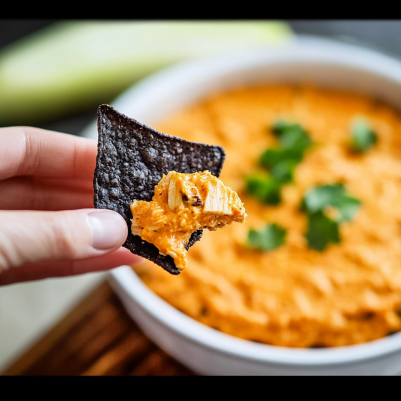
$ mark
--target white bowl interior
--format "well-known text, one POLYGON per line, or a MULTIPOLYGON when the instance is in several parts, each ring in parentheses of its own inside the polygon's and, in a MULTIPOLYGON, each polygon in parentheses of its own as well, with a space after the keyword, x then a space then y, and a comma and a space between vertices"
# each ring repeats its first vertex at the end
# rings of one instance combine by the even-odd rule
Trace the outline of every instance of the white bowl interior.
MULTIPOLYGON (((299 38, 280 48, 257 49, 246 53, 185 63, 162 71, 146 79, 123 94, 111 104, 119 111, 146 124, 151 125, 196 101, 212 93, 245 85, 254 85, 264 83, 309 83, 317 86, 335 88, 364 93, 387 102, 401 110, 401 63, 395 59, 368 49, 364 49, 354 45, 313 38, 299 38)), ((255 361, 268 361, 281 364, 302 365, 322 365, 352 362, 379 357, 401 349, 401 333, 365 344, 331 349, 315 349, 307 350, 283 348, 254 343, 236 338, 216 331, 197 322, 181 313, 159 298, 142 283, 130 268, 123 267, 112 271, 112 281, 117 290, 125 293, 125 303, 130 302, 140 306, 147 314, 172 331, 186 339, 217 351, 255 361)), ((85 132, 86 136, 98 138, 95 121, 85 132)))

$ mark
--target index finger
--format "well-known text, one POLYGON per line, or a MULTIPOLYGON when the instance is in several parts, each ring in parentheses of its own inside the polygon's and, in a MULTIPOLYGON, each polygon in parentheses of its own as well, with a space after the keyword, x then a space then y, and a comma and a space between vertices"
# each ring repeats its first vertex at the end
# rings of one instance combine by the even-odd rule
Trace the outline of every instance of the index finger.
POLYGON ((30 175, 46 177, 71 178, 89 178, 93 177, 96 162, 97 144, 95 140, 84 138, 76 137, 72 135, 30 127, 9 127, 0 129, 0 180, 6 179, 15 176, 30 175))

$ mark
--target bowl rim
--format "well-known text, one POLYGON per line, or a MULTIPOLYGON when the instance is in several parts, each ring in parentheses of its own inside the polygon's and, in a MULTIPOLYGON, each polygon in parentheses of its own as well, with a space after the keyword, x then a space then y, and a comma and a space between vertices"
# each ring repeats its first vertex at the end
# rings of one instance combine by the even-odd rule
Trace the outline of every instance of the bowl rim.
MULTIPOLYGON (((376 358, 401 350, 401 332, 377 340, 355 345, 318 349, 307 349, 282 347, 252 342, 212 329, 179 311, 150 290, 129 266, 122 266, 112 270, 109 274, 111 282, 124 292, 146 312, 176 334, 202 346, 219 352, 249 360, 282 365, 301 365, 308 366, 348 364, 376 358)), ((264 62, 282 62, 299 61, 326 63, 361 69, 395 81, 401 86, 401 60, 374 49, 351 43, 306 35, 301 35, 289 40, 288 45, 283 45, 279 48, 269 47, 267 56, 266 48, 251 49, 247 57, 232 56, 237 68, 245 68, 257 60, 264 62)), ((187 61, 164 69, 149 76, 125 91, 111 104, 122 112, 126 106, 136 102, 149 93, 153 93, 161 83, 171 81, 178 76, 187 81, 201 75, 211 67, 218 66, 231 56, 225 55, 221 57, 212 57, 187 61)), ((95 122, 85 131, 84 136, 94 137, 96 131, 95 122)))

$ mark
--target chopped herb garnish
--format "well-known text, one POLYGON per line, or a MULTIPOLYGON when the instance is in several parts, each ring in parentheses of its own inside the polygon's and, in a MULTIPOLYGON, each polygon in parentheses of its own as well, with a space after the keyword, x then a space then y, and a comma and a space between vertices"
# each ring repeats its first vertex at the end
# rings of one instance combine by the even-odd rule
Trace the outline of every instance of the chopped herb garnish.
POLYGON ((280 190, 281 184, 278 180, 271 176, 267 175, 261 175, 255 174, 250 176, 246 177, 246 192, 260 201, 267 204, 274 205, 278 205, 281 201, 281 197, 280 190))
POLYGON ((308 213, 313 213, 319 211, 324 211, 326 208, 331 207, 337 208, 339 214, 337 220, 340 222, 348 221, 352 219, 357 211, 361 203, 360 201, 348 195, 343 185, 341 184, 335 184, 333 185, 325 185, 313 188, 305 194, 301 205, 301 210, 305 211, 308 213))
POLYGON ((282 149, 284 148, 276 148, 274 149, 268 149, 261 154, 260 159, 260 165, 266 169, 270 169, 279 163, 286 160, 291 160, 298 164, 302 160, 303 156, 303 150, 296 148, 282 149))
POLYGON ((278 137, 280 143, 279 147, 268 149, 262 153, 259 159, 259 164, 270 172, 270 175, 261 176, 254 175, 247 178, 247 193, 255 197, 262 202, 272 205, 278 205, 281 201, 281 193, 280 195, 281 186, 292 181, 295 168, 298 163, 302 161, 305 151, 313 144, 307 133, 301 125, 278 121, 271 128, 273 134, 278 137))
POLYGON ((284 243, 286 235, 286 230, 278 225, 276 224, 268 224, 265 228, 259 231, 253 229, 249 230, 248 235, 248 247, 264 251, 268 251, 276 249, 284 243))
POLYGON ((309 247, 318 251, 322 251, 331 243, 340 243, 339 222, 331 219, 324 214, 323 211, 318 211, 313 213, 308 213, 308 227, 307 232, 305 236, 308 242, 309 247))
POLYGON ((356 119, 352 125, 351 130, 351 148, 354 152, 361 153, 365 152, 374 145, 377 141, 377 135, 372 129, 366 121, 362 119, 356 119))
POLYGON ((305 149, 310 146, 312 142, 306 130, 302 126, 298 124, 294 124, 281 121, 277 121, 272 127, 272 133, 279 138, 280 143, 282 147, 287 148, 302 147, 305 149))
POLYGON ((330 243, 340 243, 339 227, 341 223, 352 219, 361 205, 360 201, 348 195, 345 188, 342 184, 335 184, 333 185, 323 185, 311 189, 305 194, 301 204, 301 210, 307 214, 308 224, 307 232, 305 236, 308 241, 309 247, 322 252, 330 243), (334 218, 329 217, 330 212, 336 212, 334 218))
POLYGON ((338 220, 340 222, 344 222, 349 221, 354 217, 358 210, 361 204, 361 203, 358 199, 348 196, 344 196, 341 201, 340 206, 339 204, 338 209, 340 214, 338 220))
POLYGON ((271 131, 275 136, 280 137, 284 132, 289 131, 298 131, 305 132, 301 125, 295 123, 291 123, 284 121, 280 120, 278 121, 272 125, 271 130, 271 131))
POLYGON ((335 184, 333 185, 325 185, 316 187, 309 190, 304 196, 303 202, 303 206, 307 212, 314 212, 322 210, 328 206, 334 206, 333 204, 338 202, 345 193, 345 187, 341 184, 335 184))
POLYGON ((291 160, 296 163, 301 162, 304 156, 305 151, 313 144, 308 134, 300 124, 292 124, 281 121, 279 121, 272 126, 272 132, 279 138, 280 146, 276 148, 266 150, 260 157, 260 164, 265 168, 270 169, 285 160, 291 160))
POLYGON ((280 143, 283 148, 288 149, 296 149, 303 152, 312 145, 312 141, 306 132, 302 130, 289 130, 284 132, 279 138, 280 143))
POLYGON ((284 183, 288 183, 293 181, 293 176, 294 170, 297 164, 294 160, 288 159, 290 160, 284 160, 280 162, 273 166, 270 172, 272 176, 273 177, 280 182, 284 184, 284 183))

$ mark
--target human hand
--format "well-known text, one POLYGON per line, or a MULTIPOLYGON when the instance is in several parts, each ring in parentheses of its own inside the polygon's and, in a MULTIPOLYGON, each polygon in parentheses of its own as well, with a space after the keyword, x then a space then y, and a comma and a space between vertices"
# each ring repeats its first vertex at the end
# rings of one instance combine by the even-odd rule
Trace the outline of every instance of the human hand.
POLYGON ((126 264, 138 264, 142 259, 121 246, 127 238, 128 230, 124 219, 114 211, 93 209, 93 176, 96 162, 97 146, 96 141, 30 127, 0 128, 0 285, 30 280, 64 276, 104 270, 126 264))

